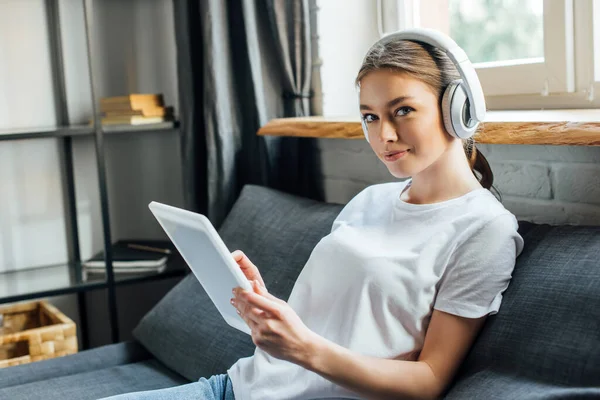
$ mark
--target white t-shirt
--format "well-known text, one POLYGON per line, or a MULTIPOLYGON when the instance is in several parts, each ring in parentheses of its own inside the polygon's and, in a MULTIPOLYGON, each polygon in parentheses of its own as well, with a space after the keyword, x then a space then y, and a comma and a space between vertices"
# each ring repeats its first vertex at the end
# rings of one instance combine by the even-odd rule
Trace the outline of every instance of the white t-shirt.
MULTIPOLYGON (((422 348, 432 309, 470 318, 497 313, 501 302, 502 293, 508 286, 517 256, 522 250, 523 241, 517 232, 517 219, 486 189, 477 189, 458 198, 434 204, 416 205, 401 201, 400 194, 408 182, 396 182, 370 186, 353 198, 334 221, 331 233, 319 241, 296 281, 288 302, 309 329, 333 342, 358 353, 383 358, 397 358, 422 348)), ((237 400, 321 399, 326 398, 361 398, 354 393, 292 363, 274 358, 257 347, 254 356, 240 359, 228 371, 237 400)))

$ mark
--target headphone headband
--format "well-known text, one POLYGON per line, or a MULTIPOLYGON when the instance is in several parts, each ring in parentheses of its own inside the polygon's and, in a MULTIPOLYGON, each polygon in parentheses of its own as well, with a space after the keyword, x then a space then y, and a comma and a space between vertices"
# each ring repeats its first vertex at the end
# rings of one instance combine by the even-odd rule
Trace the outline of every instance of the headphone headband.
POLYGON ((484 122, 486 111, 484 94, 479 79, 466 54, 450 37, 436 30, 427 28, 413 28, 392 33, 385 36, 376 42, 376 44, 385 44, 397 40, 411 40, 426 43, 439 49, 445 52, 456 67, 464 83, 464 88, 467 94, 469 100, 471 117, 478 122, 484 122))

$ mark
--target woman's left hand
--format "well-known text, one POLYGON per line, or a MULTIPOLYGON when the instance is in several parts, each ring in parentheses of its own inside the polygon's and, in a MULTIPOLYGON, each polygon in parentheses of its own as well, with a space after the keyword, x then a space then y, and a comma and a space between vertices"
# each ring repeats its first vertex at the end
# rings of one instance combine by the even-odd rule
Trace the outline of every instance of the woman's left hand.
POLYGON ((294 310, 284 301, 277 298, 267 292, 266 288, 255 281, 251 281, 252 287, 254 291, 244 290, 239 287, 233 290, 234 296, 231 302, 237 310, 239 315, 245 320, 252 332, 252 339, 255 345, 274 357, 292 362, 301 365, 305 365, 309 362, 312 352, 312 344, 316 334, 306 327, 294 310))

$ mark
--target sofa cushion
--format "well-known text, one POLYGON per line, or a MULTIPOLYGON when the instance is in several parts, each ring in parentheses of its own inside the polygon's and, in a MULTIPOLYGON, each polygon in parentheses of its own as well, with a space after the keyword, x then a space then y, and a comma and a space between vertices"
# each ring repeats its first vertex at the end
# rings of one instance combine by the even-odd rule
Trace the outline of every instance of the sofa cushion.
MULTIPOLYGON (((284 299, 288 298, 297 277, 319 240, 330 232, 332 223, 344 206, 319 202, 254 185, 246 185, 219 231, 229 250, 242 249, 258 267, 271 294, 284 299)), ((134 331, 134 336, 159 360, 188 379, 193 380, 224 372, 241 357, 252 355, 255 348, 249 336, 227 325, 194 276, 189 275, 166 295, 142 320, 134 331)))
POLYGON ((190 382, 181 376, 166 368, 156 360, 152 359, 145 361, 63 376, 4 388, 0 390, 0 399, 39 400, 62 400, 66 399, 91 400, 124 393, 147 390, 152 390, 176 386, 190 382))
POLYGON ((78 374, 136 362, 151 359, 152 355, 137 342, 131 341, 101 347, 77 353, 72 355, 6 368, 0 374, 0 389, 12 386, 64 376, 78 374))
POLYGON ((537 225, 524 234, 525 247, 516 264, 511 283, 504 295, 504 299, 499 313, 489 318, 463 365, 453 388, 448 394, 448 398, 455 399, 482 397, 489 398, 546 398, 540 393, 515 396, 523 382, 539 384, 540 390, 550 390, 546 395, 551 396, 555 387, 587 388, 600 386, 600 227, 553 226, 537 225), (491 382, 501 376, 508 384, 491 386, 491 382))
POLYGON ((472 379, 464 382, 460 387, 456 387, 447 398, 464 400, 465 399, 506 400, 522 399, 533 400, 562 400, 575 399, 580 400, 600 398, 600 387, 572 387, 532 380, 506 371, 501 373, 486 369, 476 373, 476 379, 472 379))

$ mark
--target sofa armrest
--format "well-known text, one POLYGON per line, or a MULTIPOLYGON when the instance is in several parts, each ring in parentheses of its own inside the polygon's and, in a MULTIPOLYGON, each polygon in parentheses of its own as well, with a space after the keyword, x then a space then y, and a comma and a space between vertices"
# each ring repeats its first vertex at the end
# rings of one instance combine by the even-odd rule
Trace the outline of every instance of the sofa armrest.
POLYGON ((154 357, 140 344, 136 341, 129 341, 100 347, 71 355, 37 362, 10 367, 2 369, 0 373, 0 389, 12 386, 91 371, 147 360, 154 357))

